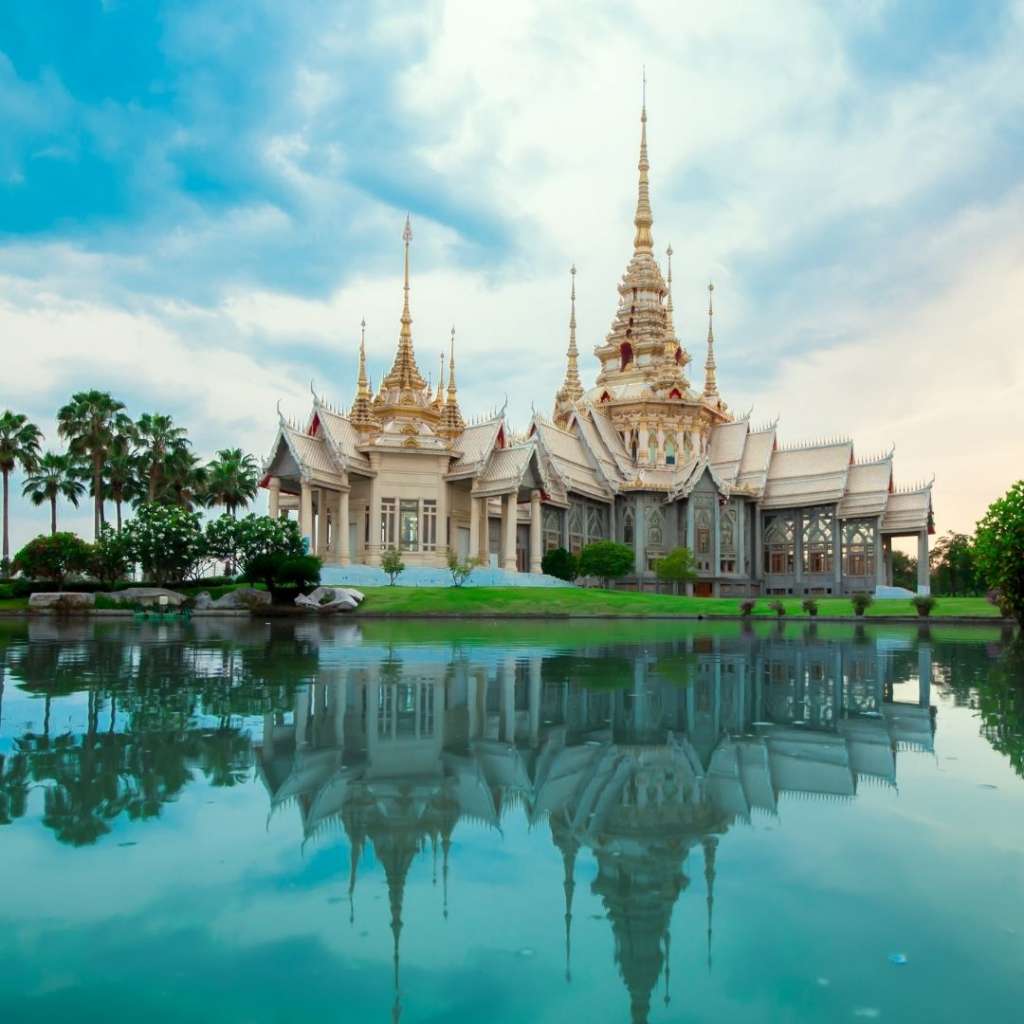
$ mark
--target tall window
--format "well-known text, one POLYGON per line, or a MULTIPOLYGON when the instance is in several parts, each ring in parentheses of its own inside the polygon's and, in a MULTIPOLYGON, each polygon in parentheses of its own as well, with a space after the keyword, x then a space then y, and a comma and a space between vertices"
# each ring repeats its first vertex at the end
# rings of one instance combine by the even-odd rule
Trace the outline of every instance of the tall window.
POLYGON ((875 564, 876 527, 874 522, 869 520, 853 520, 845 523, 843 530, 843 573, 848 576, 873 576, 876 570, 875 564))
POLYGON ((408 551, 419 550, 419 503, 417 499, 401 499, 399 507, 399 527, 400 549, 408 551))
POLYGON ((584 510, 579 504, 573 503, 569 510, 569 548, 571 553, 579 554, 584 544, 584 510))
POLYGON ((713 565, 713 541, 715 496, 706 494, 698 494, 693 497, 694 507, 693 521, 694 525, 694 554, 698 570, 706 572, 712 571, 713 565))
POLYGON ((795 568, 795 520, 792 514, 782 513, 770 517, 765 526, 763 546, 764 550, 764 569, 767 574, 792 574, 795 568))
POLYGON ((725 573, 735 573, 737 561, 737 508, 735 503, 731 502, 720 509, 719 527, 720 531, 720 572, 725 573))
POLYGON ((437 541, 437 504, 435 499, 424 499, 422 503, 422 528, 423 550, 432 551, 436 549, 437 541))
POLYGON ((834 514, 832 509, 808 509, 803 518, 803 571, 808 574, 819 573, 831 573, 833 569, 833 536, 834 514))
POLYGON ((548 551, 562 547, 561 515, 560 510, 546 506, 542 506, 542 529, 544 550, 548 551))
POLYGON ((381 544, 385 549, 395 547, 397 535, 397 500, 393 498, 381 498, 381 544))
POLYGON ((657 445, 656 440, 652 438, 649 440, 648 451, 648 460, 651 465, 655 465, 657 462, 657 445))
POLYGON ((647 523, 647 545, 654 548, 661 549, 664 543, 664 521, 663 514, 660 508, 656 507, 651 507, 648 512, 647 523))
POLYGON ((623 542, 628 545, 633 545, 635 536, 634 529, 634 514, 631 507, 627 507, 624 511, 622 519, 623 525, 623 542))
POLYGON ((670 436, 665 443, 665 459, 666 465, 676 465, 676 446, 674 436, 670 436))

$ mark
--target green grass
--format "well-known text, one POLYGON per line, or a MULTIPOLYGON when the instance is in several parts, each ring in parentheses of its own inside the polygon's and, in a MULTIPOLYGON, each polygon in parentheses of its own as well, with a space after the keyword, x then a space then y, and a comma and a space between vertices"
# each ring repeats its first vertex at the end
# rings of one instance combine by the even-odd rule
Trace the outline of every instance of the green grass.
POLYGON ((28 597, 17 598, 6 597, 0 599, 0 612, 21 611, 26 610, 28 606, 28 597))
MULTIPOLYGON (((692 598, 595 589, 503 588, 423 588, 379 587, 362 589, 367 598, 356 614, 505 616, 641 616, 656 615, 679 616, 714 615, 739 616, 742 598, 692 598)), ((931 618, 955 617, 998 618, 998 611, 983 598, 939 598, 931 618)), ((876 601, 866 612, 866 618, 916 617, 916 610, 909 600, 876 601)), ((854 616, 852 603, 846 598, 818 598, 819 616, 854 616)), ((801 598, 781 598, 788 616, 802 616, 801 598)), ((774 618, 767 597, 758 600, 753 615, 759 618, 774 618)))

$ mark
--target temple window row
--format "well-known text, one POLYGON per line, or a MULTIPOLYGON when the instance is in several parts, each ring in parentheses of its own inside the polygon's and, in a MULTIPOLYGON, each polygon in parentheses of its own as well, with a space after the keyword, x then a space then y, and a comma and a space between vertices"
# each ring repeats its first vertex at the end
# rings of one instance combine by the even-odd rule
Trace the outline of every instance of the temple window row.
POLYGON ((384 549, 396 547, 403 551, 435 551, 437 543, 437 503, 435 499, 398 499, 390 497, 381 499, 381 544, 384 549))
POLYGON ((574 554, 579 554, 586 545, 595 541, 609 539, 609 509, 605 505, 591 502, 573 501, 568 511, 569 551, 574 554))

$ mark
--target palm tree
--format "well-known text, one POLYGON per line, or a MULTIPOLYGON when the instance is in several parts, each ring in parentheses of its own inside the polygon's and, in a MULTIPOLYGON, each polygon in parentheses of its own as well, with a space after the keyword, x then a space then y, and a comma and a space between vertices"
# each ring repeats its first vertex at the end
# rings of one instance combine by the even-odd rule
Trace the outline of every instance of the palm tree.
POLYGON ((253 455, 243 453, 240 448, 220 450, 207 467, 208 476, 206 490, 206 501, 210 506, 223 505, 229 514, 234 518, 239 507, 247 505, 257 494, 259 481, 259 467, 253 455))
POLYGON ((155 413, 146 413, 141 416, 135 428, 136 438, 140 460, 146 468, 148 479, 148 501, 156 501, 165 474, 168 458, 189 446, 185 428, 175 426, 170 415, 155 413))
POLYGON ((81 465, 70 456, 47 452, 37 462, 33 471, 28 474, 23 486, 23 496, 28 497, 36 507, 49 501, 51 513, 51 534, 57 533, 57 498, 64 498, 77 508, 80 499, 86 491, 81 479, 81 465))
POLYGON ((196 504, 203 504, 207 486, 207 471, 197 456, 184 447, 178 447, 170 452, 165 460, 161 475, 162 481, 160 489, 156 492, 155 499, 166 504, 178 505, 190 511, 196 504))
POLYGON ((9 562, 9 476, 17 464, 27 472, 33 470, 39 455, 39 446, 43 435, 38 427, 30 422, 25 415, 6 410, 0 416, 0 470, 3 486, 3 525, 2 558, 5 567, 9 562))
POLYGON ((105 392, 91 390, 74 394, 70 402, 61 408, 57 413, 58 433, 68 440, 69 453, 89 461, 91 468, 92 493, 94 501, 94 538, 99 537, 104 519, 103 467, 118 433, 124 431, 130 421, 124 413, 124 405, 105 392))
POLYGON ((120 532, 122 525, 122 507, 125 502, 134 502, 145 497, 147 489, 141 478, 140 461, 134 452, 134 423, 131 429, 120 433, 116 436, 105 466, 106 497, 115 503, 117 531, 120 532))

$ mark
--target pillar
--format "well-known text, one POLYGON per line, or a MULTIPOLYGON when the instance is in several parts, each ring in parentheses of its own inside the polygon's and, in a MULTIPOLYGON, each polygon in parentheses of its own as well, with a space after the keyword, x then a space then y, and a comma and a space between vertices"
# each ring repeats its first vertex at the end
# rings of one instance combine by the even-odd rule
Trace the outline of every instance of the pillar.
POLYGON ((838 515, 835 515, 833 521, 832 539, 833 557, 833 594, 838 595, 842 593, 842 546, 841 542, 842 528, 838 515))
POLYGON ((803 585, 803 516, 802 511, 798 510, 794 514, 794 593, 801 593, 803 585))
POLYGON ((299 525, 301 535, 307 541, 310 553, 315 553, 313 527, 312 494, 312 490, 307 481, 303 480, 300 485, 299 525))
POLYGON ((918 554, 917 577, 919 595, 930 595, 929 543, 929 537, 927 529, 922 529, 918 535, 918 554))
POLYGON ((646 423, 641 423, 638 432, 638 462, 643 465, 650 465, 648 454, 649 450, 649 432, 646 423))
POLYGON ((932 679, 932 647, 930 643, 922 642, 918 645, 919 707, 930 707, 930 691, 932 679))
MULTIPOLYGON (((720 496, 716 494, 716 500, 714 506, 713 529, 713 570, 712 575, 717 579, 721 573, 721 509, 720 496)), ((714 585, 713 592, 718 597, 718 587, 714 585)))
POLYGON ((296 691, 295 697, 294 716, 295 744, 297 749, 308 746, 307 736, 311 695, 309 684, 296 691))
POLYGON ((351 560, 350 541, 350 520, 349 501, 350 493, 347 489, 339 494, 339 509, 337 527, 336 526, 338 560, 341 565, 349 565, 351 560))
MULTIPOLYGON (((448 529, 448 486, 444 479, 445 466, 441 465, 440 483, 437 500, 436 551, 443 563, 447 557, 449 544, 448 529)), ((446 464, 448 460, 446 455, 442 462, 446 464)))
POLYGON ((885 586, 885 567, 883 554, 881 529, 882 521, 880 516, 877 521, 875 532, 875 543, 874 547, 875 559, 875 568, 876 586, 885 586))
POLYGON ((480 499, 471 494, 469 506, 469 558, 474 559, 479 559, 481 555, 480 521, 481 517, 480 510, 480 499))
POLYGON ((529 725, 531 746, 535 748, 539 742, 540 712, 542 689, 542 658, 538 656, 532 656, 529 663, 529 725))
POLYGON ((893 554, 892 537, 883 537, 883 553, 886 585, 890 586, 894 586, 893 554))
POLYGON ((760 504, 754 504, 754 544, 752 574, 753 580, 761 580, 763 573, 763 518, 760 504))
MULTIPOLYGON (((375 475, 370 478, 369 497, 369 537, 365 553, 365 562, 369 565, 380 565, 381 533, 381 498, 379 476, 375 475)), ((373 452, 370 456, 371 466, 374 470, 379 470, 380 456, 373 452)))
POLYGON ((530 523, 529 546, 529 571, 533 574, 540 574, 542 570, 542 515, 541 496, 539 490, 532 490, 530 497, 530 523))
POLYGON ((501 567, 508 571, 516 571, 516 555, 517 495, 514 491, 504 496, 503 503, 502 530, 502 550, 501 567))
POLYGON ((634 503, 634 564, 636 575, 640 576, 646 571, 646 524, 645 507, 641 498, 635 498, 634 503))
POLYGON ((504 660, 500 678, 502 703, 502 739, 512 745, 515 741, 515 682, 516 678, 515 659, 510 657, 504 660))
POLYGON ((278 518, 280 513, 280 479, 277 477, 271 477, 269 481, 268 490, 268 516, 274 519, 278 518))
POLYGON ((328 553, 328 509, 327 492, 322 487, 317 490, 316 539, 316 553, 323 558, 328 553))

